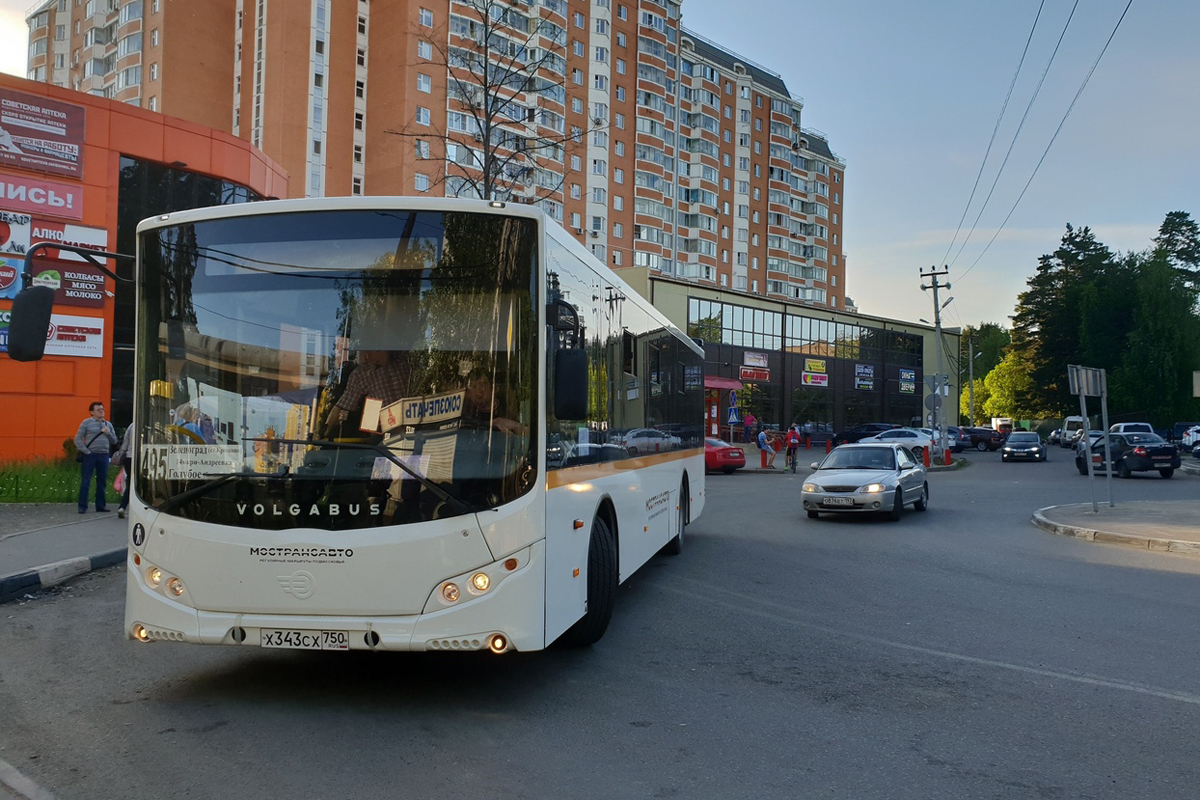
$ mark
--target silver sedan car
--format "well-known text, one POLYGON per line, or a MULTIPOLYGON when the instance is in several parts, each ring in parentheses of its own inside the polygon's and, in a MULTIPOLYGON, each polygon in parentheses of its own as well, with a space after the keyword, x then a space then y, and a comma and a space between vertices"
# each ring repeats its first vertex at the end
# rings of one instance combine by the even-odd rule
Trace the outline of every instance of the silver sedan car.
POLYGON ((904 506, 911 504, 919 512, 928 508, 928 488, 925 469, 912 451, 900 444, 876 442, 840 445, 821 461, 812 465, 814 471, 802 485, 802 504, 809 518, 817 518, 821 512, 852 513, 886 513, 893 522, 899 519, 904 506))

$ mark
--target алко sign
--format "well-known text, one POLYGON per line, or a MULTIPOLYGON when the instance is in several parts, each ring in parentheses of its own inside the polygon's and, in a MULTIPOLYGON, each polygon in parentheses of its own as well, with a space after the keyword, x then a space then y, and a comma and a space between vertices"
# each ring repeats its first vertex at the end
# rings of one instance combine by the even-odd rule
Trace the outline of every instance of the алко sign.
POLYGON ((82 177, 82 159, 85 128, 85 111, 83 107, 0 87, 0 165, 37 171, 70 177, 82 177))
MULTIPOLYGON (((108 232, 104 229, 33 218, 28 215, 0 210, 0 299, 11 299, 23 288, 20 276, 24 269, 24 255, 30 247, 42 242, 53 242, 97 250, 107 250, 108 232)), ((54 304, 102 308, 107 297, 104 275, 75 253, 51 247, 37 253, 32 269, 33 285, 48 286, 55 290, 54 304)))

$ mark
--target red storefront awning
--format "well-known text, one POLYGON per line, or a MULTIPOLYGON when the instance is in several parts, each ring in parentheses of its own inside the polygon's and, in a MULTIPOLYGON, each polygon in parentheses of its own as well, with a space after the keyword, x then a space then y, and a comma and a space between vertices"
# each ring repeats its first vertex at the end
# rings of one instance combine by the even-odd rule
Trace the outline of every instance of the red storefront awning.
POLYGON ((705 389, 728 389, 739 390, 743 388, 743 384, 739 381, 734 379, 711 375, 706 375, 704 381, 705 389))

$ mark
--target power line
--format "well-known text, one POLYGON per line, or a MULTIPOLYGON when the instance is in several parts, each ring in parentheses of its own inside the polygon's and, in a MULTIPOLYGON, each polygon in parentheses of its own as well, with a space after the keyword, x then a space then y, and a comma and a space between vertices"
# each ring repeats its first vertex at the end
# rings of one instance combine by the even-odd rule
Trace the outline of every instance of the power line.
POLYGON ((1081 95, 1116 34, 1134 0, 1128 0, 1127 4, 1121 15, 1097 57, 1081 84, 1024 187, 1008 213, 981 253, 962 275, 964 276, 969 273, 979 262, 1003 229, 1014 212, 1028 189, 1081 95))
POLYGON ((951 266, 955 262, 965 248, 976 228, 982 215, 990 200, 1009 159, 1030 112, 1037 98, 1054 61, 1079 4, 1079 0, 1076 0, 1047 63, 1009 145, 1008 149, 986 197, 971 227, 958 251, 950 262, 951 266))
POLYGON ((1015 72, 995 124, 973 186, 959 221, 958 225, 946 252, 941 261, 945 263, 953 247, 974 197, 1002 120, 1004 116, 1026 56, 1046 0, 1042 0, 1037 13, 1015 72))

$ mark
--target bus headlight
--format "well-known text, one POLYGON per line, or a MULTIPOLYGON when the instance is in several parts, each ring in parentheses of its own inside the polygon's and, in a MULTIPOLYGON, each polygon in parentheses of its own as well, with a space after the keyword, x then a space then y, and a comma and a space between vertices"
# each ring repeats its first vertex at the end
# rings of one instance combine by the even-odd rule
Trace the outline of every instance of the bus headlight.
POLYGON ((184 585, 180 579, 176 577, 172 577, 167 582, 166 586, 169 592, 175 596, 178 597, 183 595, 185 591, 184 585))
POLYGON ((151 586, 156 588, 161 584, 163 577, 163 573, 161 569, 156 567, 150 567, 145 574, 148 582, 151 586))
POLYGON ((445 583, 442 588, 441 593, 443 600, 449 603, 456 603, 459 597, 459 589, 455 583, 445 583))
POLYGON ((486 592, 490 586, 490 578, 485 572, 478 572, 473 575, 471 579, 471 583, 474 589, 480 593, 486 592))

